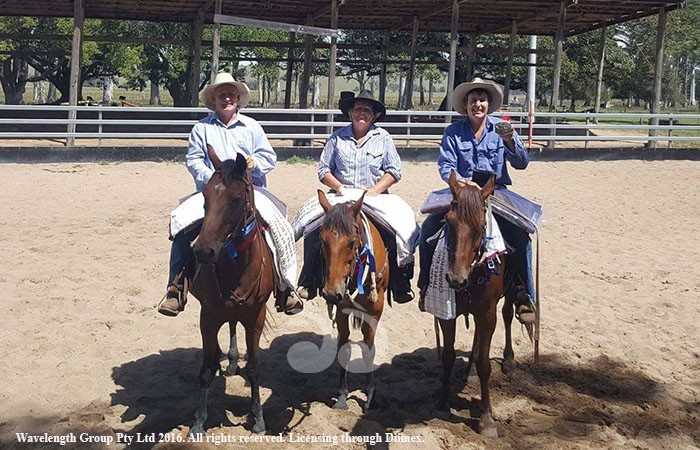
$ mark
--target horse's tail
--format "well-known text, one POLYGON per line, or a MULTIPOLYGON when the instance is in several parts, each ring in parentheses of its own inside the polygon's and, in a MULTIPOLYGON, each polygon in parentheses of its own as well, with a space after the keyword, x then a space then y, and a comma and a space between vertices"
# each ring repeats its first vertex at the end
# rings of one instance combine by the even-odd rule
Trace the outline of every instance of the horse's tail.
POLYGON ((441 360, 442 358, 442 348, 441 344, 440 331, 438 319, 435 315, 434 317, 434 327, 436 340, 437 354, 438 359, 441 360))
POLYGON ((521 329, 524 328, 527 335, 532 345, 534 342, 534 324, 521 324, 521 329))

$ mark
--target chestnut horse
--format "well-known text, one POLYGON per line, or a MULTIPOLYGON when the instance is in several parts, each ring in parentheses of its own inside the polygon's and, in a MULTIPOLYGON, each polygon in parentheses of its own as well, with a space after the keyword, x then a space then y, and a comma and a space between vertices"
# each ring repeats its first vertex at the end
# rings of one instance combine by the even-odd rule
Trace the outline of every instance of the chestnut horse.
POLYGON ((481 389, 481 418, 478 431, 487 436, 497 437, 496 425, 493 417, 489 391, 491 339, 496 326, 498 300, 505 295, 505 300, 502 310, 506 333, 504 353, 503 372, 510 373, 514 367, 514 356, 511 339, 511 325, 514 313, 514 294, 506 280, 506 258, 494 258, 495 266, 490 270, 484 262, 478 262, 484 251, 486 220, 486 200, 494 191, 495 177, 491 177, 482 189, 475 184, 465 184, 458 181, 453 170, 448 182, 453 196, 450 209, 446 214, 448 249, 448 270, 446 276, 449 286, 456 291, 456 318, 449 320, 438 319, 445 341, 441 357, 443 370, 441 392, 435 411, 440 417, 449 417, 450 378, 455 359, 454 341, 457 316, 473 314, 475 328, 467 372, 467 377, 475 361, 481 389))
POLYGON ((366 412, 370 407, 375 391, 374 369, 373 365, 375 350, 374 344, 376 328, 383 312, 385 293, 390 275, 387 250, 376 226, 361 212, 364 195, 350 206, 343 204, 331 205, 323 192, 318 190, 319 201, 326 214, 320 233, 322 252, 326 265, 322 295, 326 300, 331 318, 333 306, 337 308, 334 321, 338 329, 337 357, 340 364, 340 374, 338 399, 332 408, 339 409, 347 409, 348 388, 347 383, 347 366, 352 351, 348 343, 350 331, 348 318, 352 315, 354 328, 360 327, 363 335, 362 355, 367 372, 366 402, 363 408, 366 412))
POLYGON ((245 370, 251 389, 253 432, 265 432, 265 426, 259 391, 259 342, 266 320, 266 302, 274 288, 274 272, 272 255, 263 235, 261 220, 255 209, 253 186, 244 156, 238 154, 236 160, 227 160, 222 163, 210 147, 209 156, 216 169, 203 191, 205 214, 199 235, 193 246, 193 251, 198 264, 197 273, 192 283, 192 294, 201 302, 200 325, 203 347, 203 361, 199 376, 201 389, 199 402, 190 434, 200 436, 204 434, 204 423, 207 417, 207 400, 209 387, 220 366, 221 351, 217 337, 219 330, 224 323, 229 322, 232 346, 229 354, 229 367, 226 374, 238 373, 235 333, 236 323, 244 325, 247 354, 247 362, 245 370))

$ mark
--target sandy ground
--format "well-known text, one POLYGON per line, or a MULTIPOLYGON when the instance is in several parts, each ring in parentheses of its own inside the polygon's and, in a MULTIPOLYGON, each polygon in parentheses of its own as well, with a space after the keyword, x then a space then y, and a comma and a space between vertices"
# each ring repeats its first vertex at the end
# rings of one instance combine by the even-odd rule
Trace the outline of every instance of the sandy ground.
MULTIPOLYGON (((500 318, 492 349, 492 398, 500 439, 485 438, 475 433, 479 389, 475 376, 466 384, 466 358, 472 337, 460 325, 458 360, 453 379, 452 417, 448 421, 432 418, 432 407, 440 376, 431 317, 418 311, 416 301, 387 310, 380 324, 377 354, 378 408, 363 415, 356 399, 345 412, 330 409, 338 378, 337 365, 310 376, 293 371, 285 356, 293 343, 304 341, 320 343, 333 332, 320 300, 307 303, 304 313, 290 318, 270 311, 271 327, 262 341, 262 395, 269 438, 282 439, 284 444, 237 442, 267 437, 252 435, 246 420, 250 391, 241 377, 217 378, 213 385, 206 428, 210 441, 199 448, 217 448, 216 440, 236 441, 219 448, 314 448, 470 449, 481 448, 606 449, 688 449, 700 447, 700 273, 696 267, 700 259, 700 163, 685 161, 611 161, 603 162, 533 162, 527 171, 512 173, 517 191, 545 205, 548 217, 541 236, 542 339, 540 364, 533 365, 532 346, 517 325, 514 330, 517 371, 510 379, 498 370, 504 335, 500 318), (384 441, 374 445, 347 441, 378 436, 384 441), (317 437, 339 443, 299 443, 317 437), (395 442, 413 437, 422 443, 395 442), (387 444, 385 432, 397 437, 387 444)), ((130 448, 191 448, 192 444, 156 444, 144 440, 183 440, 192 422, 198 394, 198 370, 201 362, 197 303, 194 299, 177 319, 158 315, 154 308, 164 289, 168 259, 167 213, 193 186, 183 165, 172 163, 1 165, 0 185, 2 261, 0 279, 4 317, 0 331, 0 444, 1 449, 72 448, 124 448, 113 439, 126 436, 134 439, 130 448), (74 436, 78 443, 18 443, 18 432, 53 438, 74 436), (88 438, 112 442, 80 443, 88 438)), ((294 210, 319 187, 313 165, 282 163, 270 177, 270 187, 294 210)), ((403 181, 394 189, 417 210, 428 191, 442 187, 433 164, 407 162, 403 181)), ((354 398, 363 399, 364 376, 356 374, 349 379, 354 398)))

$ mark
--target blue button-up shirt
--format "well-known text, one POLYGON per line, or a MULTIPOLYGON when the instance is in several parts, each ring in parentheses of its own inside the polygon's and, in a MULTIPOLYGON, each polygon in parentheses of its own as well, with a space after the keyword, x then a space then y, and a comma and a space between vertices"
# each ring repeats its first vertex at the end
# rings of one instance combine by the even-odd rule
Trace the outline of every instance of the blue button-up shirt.
POLYGON ((391 137, 387 131, 374 125, 368 130, 365 140, 360 145, 352 133, 352 124, 335 131, 327 141, 318 163, 318 176, 321 181, 325 174, 329 172, 344 185, 362 189, 367 189, 372 187, 387 173, 391 174, 398 182, 401 178, 401 161, 393 141, 391 137))
POLYGON ((266 176, 276 165, 277 157, 268 140, 263 129, 255 119, 238 113, 235 121, 228 126, 221 122, 216 114, 212 113, 194 125, 189 137, 188 151, 186 157, 186 164, 195 181, 197 191, 202 191, 214 172, 213 165, 209 158, 207 150, 207 144, 211 145, 221 161, 236 158, 237 153, 252 156, 255 162, 255 168, 251 171, 252 183, 258 186, 266 186, 266 176))
POLYGON ((505 161, 509 161, 514 169, 525 169, 529 162, 529 154, 515 131, 513 132, 514 146, 514 151, 510 151, 505 145, 502 138, 495 131, 495 124, 503 120, 489 116, 480 140, 477 140, 474 132, 467 118, 461 120, 452 124, 446 128, 440 147, 438 162, 439 173, 443 180, 448 181, 452 169, 460 178, 471 179, 475 170, 489 172, 496 175, 496 184, 502 186, 512 184, 505 161))

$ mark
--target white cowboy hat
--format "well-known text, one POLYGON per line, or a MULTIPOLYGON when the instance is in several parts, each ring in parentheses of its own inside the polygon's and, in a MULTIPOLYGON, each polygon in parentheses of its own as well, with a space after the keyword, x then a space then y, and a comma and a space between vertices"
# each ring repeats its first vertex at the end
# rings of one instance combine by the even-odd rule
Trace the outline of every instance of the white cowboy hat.
POLYGON ((230 84, 236 87, 240 96, 238 103, 239 108, 245 107, 248 103, 250 98, 250 91, 247 85, 243 82, 237 81, 228 73, 223 72, 217 74, 213 83, 205 88, 202 95, 204 100, 205 106, 210 110, 215 111, 215 102, 213 96, 215 89, 221 85, 230 84))
POLYGON ((461 115, 467 115, 465 101, 466 96, 472 89, 483 89, 488 92, 490 97, 489 106, 487 113, 490 114, 499 109, 502 105, 503 97, 502 88, 495 82, 488 80, 483 80, 476 76, 471 82, 466 82, 462 83, 455 88, 452 95, 452 104, 454 109, 461 115))

